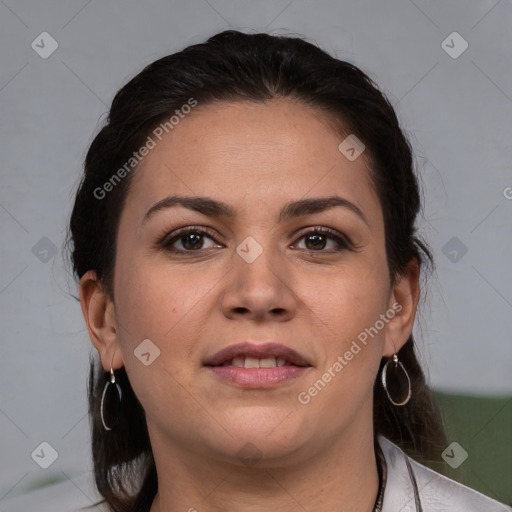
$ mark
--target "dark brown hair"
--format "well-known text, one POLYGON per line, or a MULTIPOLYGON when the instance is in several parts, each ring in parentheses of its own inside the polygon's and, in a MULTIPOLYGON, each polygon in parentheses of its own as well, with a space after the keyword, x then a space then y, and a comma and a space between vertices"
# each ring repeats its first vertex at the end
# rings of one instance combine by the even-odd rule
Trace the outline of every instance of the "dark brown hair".
MULTIPOLYGON (((265 102, 279 97, 293 99, 322 111, 335 120, 341 133, 351 133, 364 142, 372 180, 380 200, 384 217, 387 256, 390 280, 394 281, 414 258, 421 266, 433 262, 428 247, 416 236, 415 221, 420 208, 420 198, 410 145, 400 127, 394 109, 369 76, 352 64, 332 57, 317 47, 300 38, 224 31, 209 39, 151 63, 116 93, 107 120, 91 144, 85 159, 84 173, 76 195, 67 242, 75 276, 79 279, 89 270, 94 270, 105 291, 114 299, 113 280, 118 224, 135 168, 99 200, 97 192, 130 158, 144 143, 152 130, 193 98, 200 106, 217 101, 250 101, 265 102)), ((91 358, 89 385, 89 404, 92 434, 92 449, 96 486, 113 512, 148 511, 157 491, 157 476, 143 408, 134 393, 124 369, 116 371, 116 378, 123 390, 121 422, 117 430, 105 431, 100 420, 99 407, 101 396, 108 374, 91 358)), ((405 406, 397 407, 390 403, 378 378, 374 387, 374 430, 397 444, 413 457, 428 462, 438 461, 444 442, 444 434, 434 400, 416 356, 412 335, 398 354, 411 379, 412 397, 405 406)), ((378 376, 386 361, 382 359, 378 376)))

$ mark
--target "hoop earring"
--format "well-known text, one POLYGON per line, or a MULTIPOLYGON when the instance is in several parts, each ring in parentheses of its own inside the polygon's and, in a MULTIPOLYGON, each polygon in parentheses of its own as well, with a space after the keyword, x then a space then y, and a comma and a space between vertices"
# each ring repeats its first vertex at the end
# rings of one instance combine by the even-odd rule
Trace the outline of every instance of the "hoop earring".
POLYGON ((402 363, 398 359, 396 352, 391 359, 387 361, 382 370, 381 378, 382 384, 391 403, 396 406, 403 406, 411 399, 411 384, 409 376, 402 363), (401 401, 397 400, 398 401, 393 400, 388 389, 387 377, 388 371, 388 367, 391 362, 394 362, 394 367, 391 367, 391 372, 395 372, 395 382, 393 386, 389 386, 392 390, 402 394, 403 396, 403 378, 401 384, 398 376, 399 365, 407 380, 407 397, 401 401))
MULTIPOLYGON (((111 366, 110 373, 110 379, 105 384, 101 400, 100 409, 100 413, 101 419, 103 426, 106 431, 110 431, 116 429, 120 423, 121 401, 122 397, 122 393, 120 385, 116 382, 114 372, 111 366), (105 421, 104 406, 106 396, 109 389, 116 392, 117 404, 115 418, 115 423, 112 427, 107 426, 105 421)), ((113 416, 111 413, 107 415, 111 420, 113 416)))

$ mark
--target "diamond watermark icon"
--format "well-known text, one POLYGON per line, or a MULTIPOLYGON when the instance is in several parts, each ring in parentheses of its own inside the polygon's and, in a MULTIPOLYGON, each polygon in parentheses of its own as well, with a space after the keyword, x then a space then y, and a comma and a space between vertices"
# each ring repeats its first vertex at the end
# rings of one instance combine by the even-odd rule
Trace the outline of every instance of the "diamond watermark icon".
POLYGON ((32 48, 41 58, 46 59, 50 57, 58 47, 58 42, 47 32, 45 31, 40 34, 32 41, 31 46, 32 48))
POLYGON ((42 237, 32 248, 32 252, 42 263, 46 263, 51 260, 57 252, 57 248, 51 240, 46 237, 42 237))
POLYGON ((468 47, 468 43, 458 32, 454 31, 440 44, 443 49, 451 58, 456 59, 464 53, 468 47))
POLYGON ((353 134, 349 134, 339 145, 338 148, 341 153, 350 161, 354 161, 364 152, 365 148, 364 143, 353 134))
POLYGON ((160 349, 149 339, 145 339, 138 345, 134 351, 134 355, 146 366, 151 365, 160 355, 160 349))
POLYGON ((52 465, 56 461, 58 457, 58 453, 48 442, 44 441, 35 448, 31 454, 32 459, 38 464, 41 468, 46 469, 52 465))
POLYGON ((237 454, 240 461, 244 464, 248 466, 252 466, 256 464, 262 457, 262 451, 253 444, 248 441, 237 454))
POLYGON ((251 263, 255 261, 262 253, 263 249, 257 242, 253 237, 250 236, 245 239, 237 246, 236 251, 247 263, 251 263))
POLYGON ((460 444, 456 442, 452 442, 442 453, 442 458, 454 469, 458 468, 468 457, 468 453, 460 444))
POLYGON ((442 248, 443 253, 450 261, 457 264, 468 251, 468 247, 457 237, 452 237, 442 248))

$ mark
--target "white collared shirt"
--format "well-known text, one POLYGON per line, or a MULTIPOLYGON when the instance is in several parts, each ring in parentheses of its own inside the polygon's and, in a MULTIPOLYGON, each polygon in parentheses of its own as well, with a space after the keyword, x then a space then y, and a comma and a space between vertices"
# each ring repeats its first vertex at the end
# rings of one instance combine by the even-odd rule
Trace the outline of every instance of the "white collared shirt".
POLYGON ((387 479, 383 501, 382 512, 512 512, 512 508, 504 505, 499 502, 432 470, 410 458, 396 445, 379 434, 378 440, 386 460, 387 468, 387 479))
MULTIPOLYGON (((396 445, 382 436, 378 436, 378 441, 386 460, 387 473, 382 512, 512 512, 512 508, 504 505, 493 499, 433 471, 410 458, 396 445)), ((85 512, 85 508, 102 499, 94 485, 91 473, 86 473, 60 483, 14 498, 0 501, 0 511, 7 512, 85 512)), ((88 509, 88 512, 107 512, 106 506, 88 509)))

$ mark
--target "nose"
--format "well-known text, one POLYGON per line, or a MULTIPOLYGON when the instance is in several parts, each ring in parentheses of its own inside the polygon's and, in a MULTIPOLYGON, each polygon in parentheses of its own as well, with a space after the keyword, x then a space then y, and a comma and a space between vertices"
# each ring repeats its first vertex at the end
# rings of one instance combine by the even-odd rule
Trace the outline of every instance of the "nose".
POLYGON ((294 291, 290 270, 286 267, 286 263, 279 255, 274 253, 269 249, 265 249, 254 261, 246 260, 237 253, 233 254, 233 267, 226 277, 227 283, 221 301, 223 314, 228 318, 233 319, 242 318, 259 322, 267 320, 280 321, 289 321, 296 313, 298 301, 294 291))

